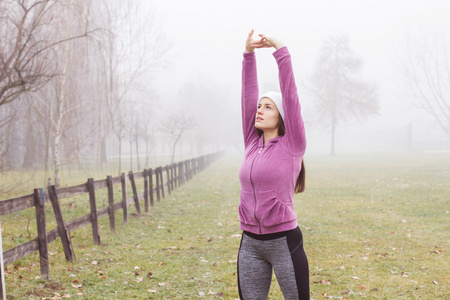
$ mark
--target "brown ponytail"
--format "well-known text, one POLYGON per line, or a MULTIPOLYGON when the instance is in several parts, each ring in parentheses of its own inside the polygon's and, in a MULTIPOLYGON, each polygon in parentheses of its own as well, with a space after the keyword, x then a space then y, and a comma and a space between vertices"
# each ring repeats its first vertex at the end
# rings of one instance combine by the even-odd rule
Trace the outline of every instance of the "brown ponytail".
MULTIPOLYGON (((294 189, 295 193, 300 193, 304 192, 305 188, 305 169, 303 160, 302 159, 301 166, 301 170, 296 182, 295 191, 294 189)), ((281 116, 282 115, 279 115, 278 132, 278 133, 280 136, 285 134, 285 127, 284 122, 281 116)))
POLYGON ((304 192, 305 188, 305 169, 303 159, 301 165, 301 170, 299 176, 298 176, 295 188, 295 193, 300 193, 304 192))

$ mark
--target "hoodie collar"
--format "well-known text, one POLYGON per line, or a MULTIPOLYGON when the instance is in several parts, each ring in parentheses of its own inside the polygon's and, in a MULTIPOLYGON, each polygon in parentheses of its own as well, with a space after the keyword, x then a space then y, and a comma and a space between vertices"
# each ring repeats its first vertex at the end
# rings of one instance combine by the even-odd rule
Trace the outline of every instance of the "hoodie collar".
POLYGON ((283 136, 278 136, 274 138, 268 140, 265 146, 264 143, 264 137, 265 136, 261 135, 258 142, 258 147, 260 148, 264 146, 265 147, 273 143, 277 143, 280 139, 283 136))

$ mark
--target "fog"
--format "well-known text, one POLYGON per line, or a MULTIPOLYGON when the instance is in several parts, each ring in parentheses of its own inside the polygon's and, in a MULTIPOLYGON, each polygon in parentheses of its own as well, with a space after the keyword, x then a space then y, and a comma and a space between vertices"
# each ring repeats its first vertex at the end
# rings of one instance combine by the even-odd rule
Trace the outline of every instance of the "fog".
MULTIPOLYGON (((59 179, 59 168, 100 169, 108 167, 115 173, 127 170, 148 168, 162 156, 169 163, 224 150, 243 154, 240 104, 242 56, 246 39, 250 29, 285 41, 291 55, 307 136, 307 154, 320 153, 337 155, 351 151, 450 151, 450 3, 446 0, 310 1, 158 1, 62 0, 58 1, 46 0, 35 6, 33 1, 0 1, 0 174, 13 170, 45 170, 45 179, 50 171, 59 179)), ((279 89, 277 65, 273 56, 274 49, 256 49, 260 93, 279 89)))
MULTIPOLYGON (((224 101, 235 108, 234 112, 239 115, 241 68, 242 54, 247 33, 253 28, 256 32, 279 37, 285 41, 292 55, 297 86, 308 80, 314 70, 320 47, 325 39, 335 36, 348 36, 352 51, 362 59, 361 77, 378 85, 380 115, 369 117, 363 123, 351 120, 339 123, 337 131, 336 144, 337 151, 356 150, 404 150, 408 147, 398 140, 406 134, 409 126, 422 129, 415 131, 417 148, 426 147, 418 142, 431 134, 433 141, 428 141, 438 149, 450 148, 449 138, 428 114, 409 101, 404 92, 405 83, 396 64, 400 58, 406 55, 408 38, 419 42, 426 36, 434 35, 435 39, 450 36, 450 1, 401 0, 393 1, 361 1, 355 0, 333 1, 206 1, 197 0, 193 1, 156 1, 150 4, 162 17, 164 30, 173 42, 173 50, 170 69, 158 77, 159 93, 170 97, 179 106, 184 98, 175 92, 187 80, 194 78, 200 81, 207 79, 225 87, 230 91, 224 101)), ((272 55, 273 49, 262 49, 257 52, 260 90, 273 89, 278 82, 276 65, 272 55)), ((316 126, 309 127, 307 122, 308 151, 329 151, 329 132, 316 126)), ((300 98, 303 108, 303 116, 306 121, 315 121, 314 100, 300 91, 300 98)), ((239 116, 227 116, 227 120, 240 123, 239 116)), ((222 114, 220 110, 204 112, 210 114, 222 114)), ((232 126, 228 121, 223 126, 232 126)))

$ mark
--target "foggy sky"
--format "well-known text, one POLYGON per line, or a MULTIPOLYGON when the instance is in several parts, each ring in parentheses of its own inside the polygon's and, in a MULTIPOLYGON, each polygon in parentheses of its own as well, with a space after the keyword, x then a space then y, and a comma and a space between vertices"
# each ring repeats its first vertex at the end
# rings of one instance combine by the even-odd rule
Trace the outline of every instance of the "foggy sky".
MULTIPOLYGON (((370 118, 367 122, 356 126, 353 121, 339 126, 347 132, 371 130, 405 126, 414 118, 422 118, 423 114, 404 103, 396 94, 398 82, 395 68, 393 64, 400 53, 404 35, 449 28, 450 0, 377 0, 363 1, 359 0, 279 1, 263 1, 259 0, 243 1, 210 1, 204 0, 182 1, 148 1, 142 0, 161 17, 163 29, 173 44, 170 70, 158 76, 159 93, 173 100, 178 97, 176 90, 187 80, 207 78, 230 88, 231 96, 238 108, 240 97, 241 63, 245 40, 249 31, 254 28, 256 32, 279 37, 285 41, 291 52, 297 84, 305 79, 313 72, 320 45, 328 37, 340 35, 348 36, 352 50, 363 59, 363 75, 365 80, 378 84, 380 93, 380 116, 370 118)), ((277 82, 277 71, 272 49, 261 49, 257 54, 260 89, 264 91, 265 83, 277 82)), ((308 113, 309 103, 302 103, 308 113)))

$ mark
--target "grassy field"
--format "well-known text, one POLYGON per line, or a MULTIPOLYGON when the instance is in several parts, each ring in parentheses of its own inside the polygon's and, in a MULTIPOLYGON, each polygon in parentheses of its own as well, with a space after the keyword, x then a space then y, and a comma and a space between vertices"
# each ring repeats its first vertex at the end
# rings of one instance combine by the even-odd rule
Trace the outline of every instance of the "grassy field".
MULTIPOLYGON (((448 255, 450 236, 450 153, 374 153, 370 154, 349 154, 332 157, 313 155, 306 157, 307 177, 307 190, 295 198, 296 209, 310 268, 311 299, 450 299, 450 275, 448 255)), ((37 253, 6 267, 6 288, 10 299, 59 299, 58 295, 78 299, 238 299, 236 276, 236 258, 241 234, 238 220, 239 184, 237 173, 240 162, 240 156, 229 155, 220 159, 189 182, 158 203, 140 218, 130 216, 128 226, 121 222, 121 211, 117 211, 116 235, 110 234, 107 217, 101 220, 102 246, 93 245, 89 226, 72 232, 76 262, 66 262, 59 239, 49 245, 51 281, 47 282, 40 279, 37 253)), ((33 211, 2 217, 2 230, 5 237, 6 249, 35 235, 33 211)), ((65 217, 72 218, 86 213, 88 206, 86 198, 81 197, 63 202, 65 217)), ((283 299, 274 277, 269 299, 283 299)), ((51 217, 52 212, 48 207, 49 230, 55 227, 51 217)), ((105 195, 97 201, 107 202, 105 195)), ((130 205, 130 213, 135 211, 130 205)))

